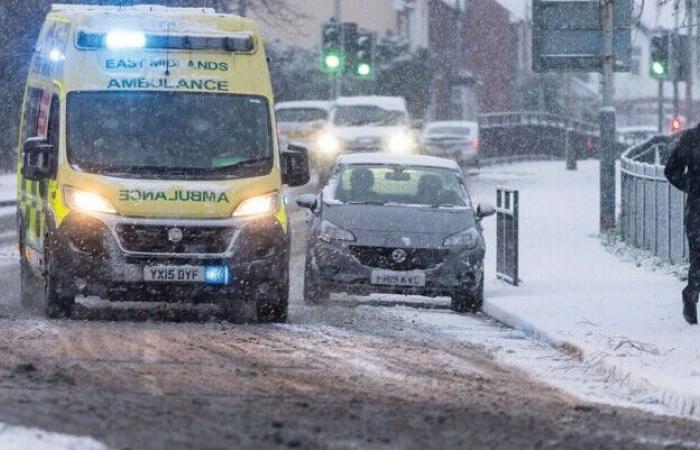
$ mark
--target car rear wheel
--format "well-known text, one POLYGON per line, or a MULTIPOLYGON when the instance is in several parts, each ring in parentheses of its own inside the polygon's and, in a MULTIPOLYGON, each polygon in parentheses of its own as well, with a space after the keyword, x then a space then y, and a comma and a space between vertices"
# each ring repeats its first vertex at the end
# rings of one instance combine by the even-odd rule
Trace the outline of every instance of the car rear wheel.
POLYGON ((455 293, 451 296, 451 309, 456 312, 461 313, 475 313, 481 310, 483 305, 484 293, 484 284, 482 279, 478 287, 473 290, 466 290, 455 293))
POLYGON ((307 261, 305 265, 304 286, 304 300, 307 305, 319 305, 327 303, 329 297, 329 293, 316 283, 315 284, 309 257, 307 255, 307 261))

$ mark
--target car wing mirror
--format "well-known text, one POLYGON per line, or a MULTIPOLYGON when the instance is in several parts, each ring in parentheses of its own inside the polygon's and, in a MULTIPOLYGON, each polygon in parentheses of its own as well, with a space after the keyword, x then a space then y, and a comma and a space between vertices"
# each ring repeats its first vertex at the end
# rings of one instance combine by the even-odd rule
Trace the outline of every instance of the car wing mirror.
POLYGON ((302 145, 290 143, 285 151, 281 153, 282 178, 283 183, 291 187, 295 187, 304 185, 308 183, 310 179, 310 171, 309 166, 308 151, 306 147, 302 145))
POLYGON ((55 171, 56 162, 54 146, 48 143, 48 139, 41 137, 33 137, 24 142, 23 151, 22 168, 21 173, 24 178, 29 180, 36 181, 52 177, 55 171))
POLYGON ((309 209, 313 211, 317 208, 318 203, 318 199, 316 195, 312 194, 304 194, 299 197, 296 202, 301 207, 309 209))
POLYGON ((477 209, 476 214, 479 220, 480 220, 493 215, 497 212, 495 207, 492 205, 488 203, 482 203, 477 206, 477 209))

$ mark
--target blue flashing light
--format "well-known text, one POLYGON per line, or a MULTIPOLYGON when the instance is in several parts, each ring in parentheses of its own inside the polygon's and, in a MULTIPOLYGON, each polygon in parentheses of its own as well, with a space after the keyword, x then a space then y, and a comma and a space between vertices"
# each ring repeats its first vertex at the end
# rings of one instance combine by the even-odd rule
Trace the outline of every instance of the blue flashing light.
POLYGON ((215 285, 228 285, 230 282, 230 271, 228 266, 206 266, 204 274, 204 280, 206 284, 215 285))
POLYGON ((107 48, 113 49, 144 48, 146 45, 146 36, 143 32, 135 31, 112 31, 106 34, 105 41, 107 48))

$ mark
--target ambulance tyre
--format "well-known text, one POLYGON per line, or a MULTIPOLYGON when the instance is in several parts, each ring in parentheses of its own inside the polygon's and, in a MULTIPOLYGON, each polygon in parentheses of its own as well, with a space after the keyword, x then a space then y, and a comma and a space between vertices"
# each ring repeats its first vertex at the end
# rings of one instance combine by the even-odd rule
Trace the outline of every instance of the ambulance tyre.
POLYGON ((45 316, 50 319, 71 318, 75 305, 75 295, 73 291, 70 287, 70 283, 65 279, 60 272, 61 264, 54 250, 55 246, 50 235, 45 238, 45 262, 46 260, 43 288, 43 303, 45 316))
POLYGON ((38 301, 43 295, 41 283, 39 279, 33 274, 22 245, 21 244, 20 269, 20 300, 21 306, 25 309, 32 309, 36 307, 38 301))

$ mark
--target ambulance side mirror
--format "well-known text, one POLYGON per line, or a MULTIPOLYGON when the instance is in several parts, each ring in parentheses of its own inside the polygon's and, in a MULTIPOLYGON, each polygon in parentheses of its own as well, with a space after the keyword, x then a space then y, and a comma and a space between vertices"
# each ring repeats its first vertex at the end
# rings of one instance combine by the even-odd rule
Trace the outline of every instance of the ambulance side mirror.
POLYGON ((56 159, 54 153, 54 146, 48 143, 47 139, 42 137, 28 138, 24 145, 23 153, 22 176, 26 179, 34 181, 38 181, 52 177, 55 172, 56 159))
POLYGON ((283 183, 291 187, 295 187, 304 185, 308 183, 310 179, 310 173, 308 155, 308 151, 306 147, 296 144, 289 144, 287 149, 281 153, 282 177, 283 183))

